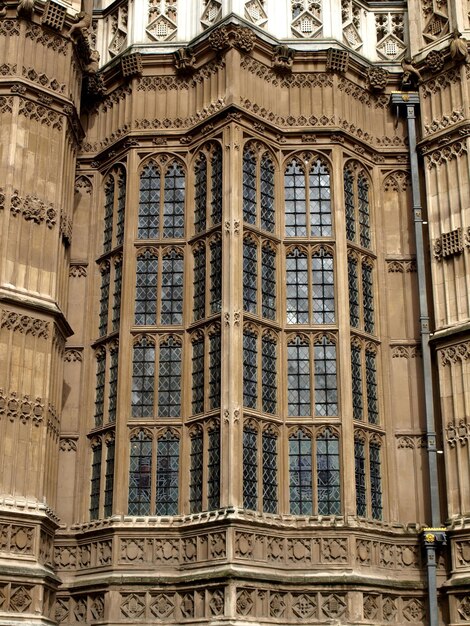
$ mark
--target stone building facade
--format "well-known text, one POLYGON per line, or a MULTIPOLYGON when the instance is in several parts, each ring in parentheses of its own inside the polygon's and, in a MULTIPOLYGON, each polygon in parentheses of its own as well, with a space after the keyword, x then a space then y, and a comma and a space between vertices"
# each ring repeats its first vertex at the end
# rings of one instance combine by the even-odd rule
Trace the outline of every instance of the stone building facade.
POLYGON ((458 625, 470 621, 470 238, 469 157, 470 107, 468 49, 470 3, 465 0, 122 0, 108 1, 6 0, 0 1, 0 625, 262 624, 458 625))

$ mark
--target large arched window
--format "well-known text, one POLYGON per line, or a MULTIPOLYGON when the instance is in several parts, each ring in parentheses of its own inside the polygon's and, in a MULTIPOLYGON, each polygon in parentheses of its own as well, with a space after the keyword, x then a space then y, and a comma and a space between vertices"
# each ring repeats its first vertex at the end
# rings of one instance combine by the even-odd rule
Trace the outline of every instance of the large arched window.
POLYGON ((195 178, 195 193, 194 200, 195 204, 194 221, 194 228, 196 233, 204 232, 208 226, 219 224, 222 220, 222 200, 223 196, 222 189, 222 150, 220 144, 214 142, 204 146, 197 156, 196 163, 194 168, 195 178))
POLYGON ((263 145, 253 141, 245 147, 243 155, 243 219, 246 224, 257 226, 263 230, 272 233, 275 229, 274 184, 274 161, 263 145))
POLYGON ((346 227, 346 236, 348 241, 358 244, 364 248, 371 249, 370 213, 369 184, 368 180, 361 166, 357 162, 352 162, 347 165, 344 170, 344 192, 346 227))

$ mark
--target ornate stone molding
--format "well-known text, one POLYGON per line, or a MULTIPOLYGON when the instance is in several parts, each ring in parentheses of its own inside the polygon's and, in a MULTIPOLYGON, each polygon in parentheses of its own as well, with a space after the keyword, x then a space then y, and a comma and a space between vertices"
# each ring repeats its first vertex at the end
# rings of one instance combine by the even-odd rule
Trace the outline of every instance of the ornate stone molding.
POLYGON ((19 105, 18 114, 23 116, 31 120, 37 121, 42 124, 50 127, 58 131, 61 131, 63 127, 63 116, 55 111, 41 104, 37 104, 31 101, 20 97, 19 100, 19 105))
POLYGON ((0 417, 7 417, 11 422, 18 420, 25 424, 31 421, 35 426, 39 426, 44 420, 46 413, 46 401, 38 396, 35 400, 31 399, 29 395, 21 395, 14 391, 6 392, 0 388, 0 417))
POLYGON ((22 75, 29 80, 40 85, 58 93, 62 94, 66 94, 66 84, 60 84, 54 77, 52 79, 43 73, 38 74, 34 68, 28 68, 23 66, 22 71, 22 75))
POLYGON ((64 362, 82 362, 83 358, 83 347, 66 347, 64 353, 64 362))
POLYGON ((209 43, 212 49, 220 53, 230 47, 236 47, 245 52, 250 52, 253 48, 256 40, 256 36, 251 28, 239 26, 229 27, 223 26, 213 31, 209 37, 209 43))
POLYGON ((408 172, 402 171, 395 171, 385 177, 383 187, 385 191, 404 192, 411 187, 411 179, 408 172))
POLYGON ((72 263, 71 261, 69 268, 69 277, 79 278, 86 277, 87 275, 87 263, 72 263))
POLYGON ((417 271, 416 264, 416 260, 412 259, 394 260, 390 259, 386 260, 387 268, 387 273, 413 273, 417 271))
POLYGON ((49 339, 50 323, 47 321, 20 314, 13 311, 6 310, 2 310, 2 314, 0 324, 0 328, 6 328, 11 331, 18 332, 26 335, 30 334, 35 337, 49 339))
POLYGON ((75 193, 82 191, 88 195, 91 195, 93 187, 91 180, 87 176, 79 175, 75 180, 75 193))
POLYGON ((50 49, 59 54, 66 56, 68 55, 71 45, 70 40, 64 38, 60 36, 47 33, 42 27, 31 23, 26 24, 26 31, 25 36, 34 42, 50 49))
POLYGON ((446 366, 450 364, 454 364, 468 360, 470 357, 470 341, 464 342, 443 348, 438 351, 440 360, 442 366, 446 366))
POLYGON ((421 355, 421 347, 418 345, 409 345, 403 344, 405 345, 392 345, 391 350, 392 358, 404 358, 408 359, 411 358, 415 358, 421 355))
POLYGON ((35 526, 0 523, 0 552, 6 552, 11 554, 32 555, 34 554, 35 542, 35 526))
POLYGON ((424 122, 424 134, 429 135, 452 126, 461 121, 464 120, 464 114, 463 107, 459 109, 455 110, 439 119, 435 119, 430 122, 424 122))
POLYGON ((50 230, 55 226, 57 219, 57 212, 51 202, 47 204, 37 196, 28 194, 24 197, 20 196, 18 191, 14 190, 11 196, 10 205, 11 203, 10 213, 14 216, 21 214, 26 221, 31 221, 37 224, 45 223, 50 230))
MULTIPOLYGON (((446 89, 451 85, 461 81, 461 72, 459 68, 452 68, 436 77, 424 81, 420 84, 420 88, 423 98, 425 99, 441 91, 446 89)), ((466 68, 467 79, 470 73, 469 68, 466 68)))
MULTIPOLYGON (((178 76, 145 76, 138 81, 137 91, 152 91, 187 90, 201 83, 217 73, 225 67, 225 62, 221 59, 216 59, 211 61, 195 71, 190 77, 186 76, 182 77, 178 76)), ((104 106, 112 95, 103 103, 104 106)))
POLYGON ((402 449, 419 449, 426 448, 427 446, 426 436, 422 435, 412 434, 397 434, 395 435, 397 442, 397 448, 402 449))
POLYGON ((468 441, 470 437, 470 425, 467 420, 467 418, 461 418, 457 425, 449 421, 445 429, 446 436, 446 440, 448 444, 451 448, 455 447, 458 442, 462 446, 467 445, 468 441))
POLYGON ((60 437, 60 442, 59 447, 62 452, 76 452, 77 450, 77 442, 75 438, 67 437, 60 437))
POLYGON ((241 64, 241 68, 262 79, 266 82, 273 85, 287 88, 310 87, 333 87, 333 77, 330 73, 322 72, 302 72, 304 73, 292 72, 285 76, 281 76, 270 67, 247 55, 242 57, 241 64))

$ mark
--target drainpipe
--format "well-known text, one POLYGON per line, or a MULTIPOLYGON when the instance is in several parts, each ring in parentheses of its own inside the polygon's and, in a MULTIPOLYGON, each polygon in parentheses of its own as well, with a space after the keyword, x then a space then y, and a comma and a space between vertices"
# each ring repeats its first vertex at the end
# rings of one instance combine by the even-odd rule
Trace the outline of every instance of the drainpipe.
POLYGON ((445 529, 441 527, 441 518, 439 498, 439 491, 435 421, 433 401, 433 386, 431 362, 431 353, 429 344, 430 334, 430 323, 427 299, 427 290, 425 264, 422 210, 416 142, 416 120, 419 103, 419 96, 417 92, 393 92, 391 98, 391 103, 399 110, 405 108, 407 121, 414 221, 419 302, 420 326, 423 369, 426 427, 427 457, 428 464, 431 523, 429 527, 424 529, 422 538, 426 556, 428 591, 428 620, 429 626, 439 626, 438 613, 436 563, 436 552, 438 547, 446 543, 445 529))

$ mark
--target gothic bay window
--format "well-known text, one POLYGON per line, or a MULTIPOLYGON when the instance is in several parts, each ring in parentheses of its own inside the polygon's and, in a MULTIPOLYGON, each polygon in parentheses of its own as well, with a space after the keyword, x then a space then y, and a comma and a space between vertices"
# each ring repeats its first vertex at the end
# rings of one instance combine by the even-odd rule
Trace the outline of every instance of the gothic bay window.
POLYGON ((354 419, 363 420, 365 415, 368 423, 375 425, 379 423, 378 381, 377 380, 377 346, 371 342, 365 342, 358 337, 353 337, 351 343, 352 388, 353 410, 353 415, 354 419))
POLYGON ((91 520, 98 519, 99 515, 100 492, 101 474, 102 446, 101 439, 95 439, 92 443, 92 456, 91 479, 90 502, 90 507, 89 511, 91 520))
POLYGON ((169 159, 165 154, 152 160, 143 167, 140 177, 140 186, 138 228, 137 238, 142 239, 179 238, 184 237, 185 178, 185 173, 183 167, 178 161, 169 159))
POLYGON ((184 259, 183 251, 179 248, 144 248, 138 250, 135 301, 135 325, 180 325, 183 320, 184 259))
POLYGON ((220 408, 220 396, 221 390, 220 386, 221 364, 221 337, 219 324, 213 324, 204 332, 201 330, 196 331, 192 337, 192 413, 195 414, 220 408))
POLYGON ((306 153, 301 156, 293 158, 285 169, 284 182, 285 204, 285 233, 287 237, 330 237, 332 233, 331 193, 329 168, 325 161, 310 153, 306 153))
POLYGON ((288 339, 287 350, 287 389, 288 415, 303 417, 312 415, 312 407, 314 407, 313 416, 333 416, 338 414, 337 367, 335 338, 331 335, 318 334, 312 337, 298 334, 288 339))
POLYGON ((133 360, 132 399, 131 413, 132 417, 153 418, 155 414, 155 403, 157 417, 177 417, 181 415, 181 383, 182 361, 182 342, 180 336, 170 335, 156 338, 148 336, 139 337, 134 345, 133 360), (157 397, 155 399, 155 365, 157 361, 158 381, 157 397))
POLYGON ((205 145, 197 157, 195 168, 195 206, 194 225, 196 233, 204 232, 208 225, 215 225, 220 223, 222 219, 222 151, 219 143, 210 143, 205 145))
POLYGON ((274 186, 274 161, 263 145, 253 141, 245 147, 243 157, 243 219, 245 223, 256 226, 268 232, 274 232, 275 228, 274 186))
POLYGON ((268 513, 276 513, 278 506, 277 450, 278 434, 271 426, 267 426, 261 431, 257 424, 248 421, 244 426, 243 435, 243 496, 244 508, 252 510, 261 510, 268 513))
POLYGON ((202 425, 198 423, 190 429, 189 434, 191 442, 189 472, 189 504, 191 513, 196 513, 206 510, 215 510, 219 508, 220 502, 220 426, 218 420, 211 420, 202 425))
POLYGON ((382 484, 381 453, 382 443, 378 435, 371 433, 366 433, 362 431, 357 431, 355 435, 355 469, 356 491, 356 507, 357 515, 361 517, 370 517, 373 519, 381 520, 383 515, 382 490, 382 484))
POLYGON ((353 250, 348 250, 348 285, 349 301, 350 323, 352 327, 361 329, 371 334, 375 334, 374 286, 373 288, 373 260, 368 256, 362 255, 353 250))
POLYGON ((339 437, 333 429, 323 427, 317 431, 314 441, 311 429, 301 428, 293 431, 289 438, 289 474, 290 496, 290 513, 296 515, 337 515, 341 513, 341 498, 339 448, 339 437), (312 487, 316 484, 316 490, 312 487))
POLYGON ((329 246, 316 246, 312 248, 301 246, 288 249, 286 260, 286 311, 288 324, 331 324, 335 322, 335 297, 333 252, 329 246))
POLYGON ((247 324, 244 329, 243 338, 243 406, 271 414, 276 413, 277 405, 277 337, 271 330, 263 330, 262 336, 254 326, 247 324))
POLYGON ((118 165, 109 173, 105 180, 104 187, 105 200, 104 207, 103 253, 109 252, 114 247, 123 243, 125 212, 126 190, 126 173, 123 166, 118 165))
POLYGON ((348 241, 356 243, 364 248, 371 249, 370 212, 369 189, 368 179, 358 163, 352 162, 345 167, 344 174, 344 192, 346 224, 346 236, 348 241))
POLYGON ((132 434, 130 440, 129 486, 128 499, 128 515, 174 515, 178 513, 179 491, 179 473, 180 439, 179 434, 173 429, 169 429, 164 432, 160 432, 156 438, 149 429, 141 429, 132 434))

